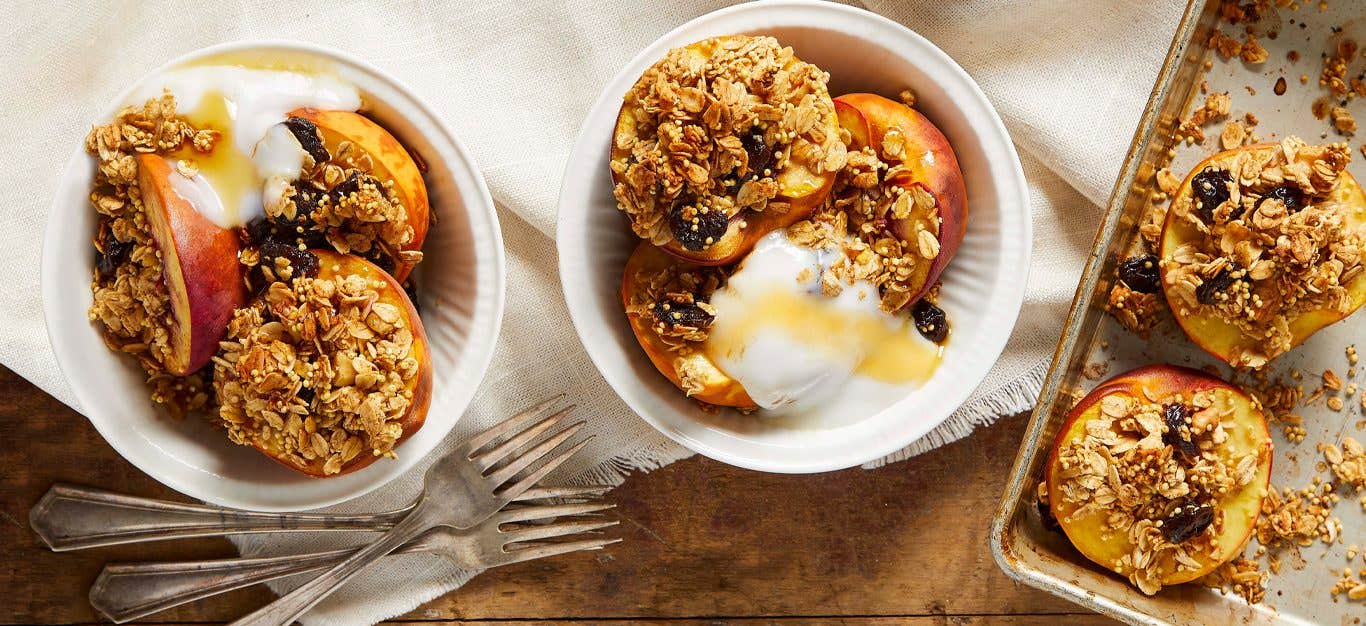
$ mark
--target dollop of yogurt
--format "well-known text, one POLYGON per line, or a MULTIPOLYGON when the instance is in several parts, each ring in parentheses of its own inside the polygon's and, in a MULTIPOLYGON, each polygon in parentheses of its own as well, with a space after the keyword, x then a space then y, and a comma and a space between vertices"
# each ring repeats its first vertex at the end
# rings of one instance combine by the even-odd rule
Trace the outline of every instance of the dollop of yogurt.
POLYGON ((762 238, 723 287, 712 295, 710 302, 717 312, 704 349, 721 370, 738 381, 767 415, 819 421, 823 425, 846 423, 867 417, 897 401, 929 379, 941 359, 939 347, 920 336, 906 315, 891 315, 880 310, 877 286, 865 279, 847 285, 834 297, 823 294, 819 277, 844 252, 838 248, 816 250, 792 243, 783 230, 762 238))
POLYGON ((178 113, 197 127, 217 130, 222 136, 209 155, 187 150, 171 155, 172 160, 189 159, 195 167, 173 169, 172 187, 208 219, 225 228, 241 226, 264 214, 264 203, 279 196, 287 184, 299 177, 306 153, 288 129, 281 125, 291 111, 302 107, 356 111, 362 106, 358 88, 330 74, 276 69, 262 69, 231 65, 207 65, 176 68, 163 73, 134 93, 129 104, 137 104, 168 91, 176 97, 178 113), (198 171, 192 178, 184 172, 198 171))

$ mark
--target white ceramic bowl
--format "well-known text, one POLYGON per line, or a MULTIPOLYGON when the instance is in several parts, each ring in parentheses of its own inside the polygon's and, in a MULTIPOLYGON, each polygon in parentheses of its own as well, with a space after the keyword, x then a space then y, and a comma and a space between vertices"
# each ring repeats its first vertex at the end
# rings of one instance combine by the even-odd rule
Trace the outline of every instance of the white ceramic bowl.
POLYGON ((815 472, 849 467, 890 454, 915 441, 948 418, 982 380, 1003 349, 1017 318, 1028 273, 1031 237, 1026 183, 1013 145, 997 114, 972 79, 936 46, 901 25, 866 11, 832 3, 803 0, 770 0, 739 5, 704 15, 670 32, 640 53, 610 82, 589 113, 569 160, 559 201, 558 238, 561 281, 576 329, 597 368, 626 403, 663 433, 695 451, 724 462, 752 469, 779 472, 815 472), (928 383, 884 411, 849 425, 797 429, 732 411, 705 413, 657 372, 634 339, 620 302, 619 287, 625 260, 637 242, 614 203, 608 163, 611 131, 624 95, 640 75, 670 49, 710 37, 731 34, 767 34, 792 47, 800 58, 830 72, 832 95, 865 91, 893 96, 908 86, 918 95, 918 108, 946 134, 957 154, 966 181, 969 212, 967 235, 944 275, 941 301, 954 327, 942 365, 928 383))
MULTIPOLYGON (((504 292, 504 251, 495 209, 477 165, 438 116, 410 90, 385 72, 346 54, 312 45, 292 42, 238 42, 202 49, 174 60, 143 79, 148 82, 170 67, 220 57, 234 60, 288 56, 324 66, 361 89, 370 114, 423 159, 429 168, 426 179, 434 213, 439 217, 424 243, 425 258, 417 271, 420 313, 430 340, 434 373, 433 401, 424 426, 396 449, 397 460, 382 459, 354 473, 325 479, 310 478, 284 468, 253 449, 229 443, 223 431, 198 418, 175 420, 165 416, 149 399, 140 368, 131 360, 108 350, 86 312, 92 301, 90 282, 94 258, 91 242, 97 226, 96 213, 87 200, 96 165, 82 148, 83 137, 71 137, 74 152, 57 190, 46 229, 42 259, 42 293, 48 332, 61 369, 84 414, 121 456, 157 480, 187 495, 221 505, 264 511, 300 510, 333 504, 365 494, 397 477, 434 449, 462 416, 491 360, 502 317, 504 292)), ((110 119, 138 85, 132 86, 92 123, 110 119)))

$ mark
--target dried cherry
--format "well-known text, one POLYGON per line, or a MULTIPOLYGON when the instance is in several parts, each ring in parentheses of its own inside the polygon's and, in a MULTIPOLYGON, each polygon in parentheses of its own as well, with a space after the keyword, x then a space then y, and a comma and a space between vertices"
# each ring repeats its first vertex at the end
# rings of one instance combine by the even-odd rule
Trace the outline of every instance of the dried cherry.
POLYGON ((1264 201, 1270 198, 1280 200, 1285 206, 1288 213, 1293 213, 1297 212, 1305 207, 1307 203, 1307 199, 1301 190, 1296 186, 1287 184, 1283 184, 1273 188, 1255 202, 1254 207, 1254 211, 1261 206, 1264 201))
POLYGON ((1130 289, 1136 292, 1151 294, 1160 291, 1160 279, 1158 266, 1159 260, 1154 254, 1131 257, 1120 264, 1118 272, 1119 276, 1130 289))
POLYGON ((947 338, 950 328, 945 311, 922 298, 912 306, 912 317, 917 330, 927 339, 937 344, 942 344, 947 338))
POLYGON ((99 255, 97 262, 98 277, 102 281, 106 281, 115 276, 119 267, 127 261, 134 245, 133 242, 122 242, 109 233, 105 238, 102 245, 102 251, 99 255))
POLYGON ((678 203, 669 211, 668 222, 671 233, 686 249, 693 251, 701 251, 712 245, 724 236, 729 226, 729 218, 724 212, 700 208, 694 205, 678 203))
POLYGON ((773 147, 767 144, 761 130, 756 127, 741 137, 741 142, 748 156, 748 168, 751 179, 763 176, 763 172, 771 167, 774 155, 773 147))
POLYGON ((706 328, 713 322, 714 316, 702 308, 690 298, 667 296, 653 304, 652 311, 657 320, 669 328, 678 327, 695 328, 699 329, 706 328))
POLYGON ((299 117, 288 117, 284 123, 298 141, 303 149, 312 157, 316 163, 326 163, 331 157, 325 146, 320 132, 314 123, 307 119, 299 117))
POLYGON ((1216 208, 1230 197, 1229 185, 1233 183, 1233 178, 1228 171, 1212 167, 1207 167, 1195 175, 1192 181, 1192 190, 1197 202, 1197 212, 1204 222, 1209 223, 1213 221, 1213 212, 1216 208))
POLYGON ((1199 303, 1206 304, 1212 304, 1216 302, 1218 294, 1226 291, 1232 286, 1235 281, 1229 269, 1226 268, 1221 270, 1214 276, 1207 279, 1200 285, 1196 288, 1196 296, 1199 303))
POLYGON ((301 249, 297 246, 275 241, 266 241, 259 246, 260 265, 273 265, 276 258, 286 258, 293 269, 293 277, 304 276, 312 277, 316 276, 320 268, 320 262, 318 258, 313 252, 301 249))
POLYGON ((1163 411, 1164 419, 1167 430, 1163 434, 1163 442, 1177 450, 1183 455, 1190 458, 1198 457, 1199 449, 1190 437, 1190 408, 1180 403, 1164 404, 1163 411))
POLYGON ((1170 543, 1179 544, 1203 532, 1213 523, 1215 514, 1213 507, 1208 504, 1198 504, 1188 503, 1177 507, 1163 522, 1162 527, 1163 534, 1170 543))
POLYGON ((374 186, 378 189, 383 189, 383 183, 373 176, 354 170, 345 179, 330 190, 329 194, 332 198, 334 202, 354 193, 358 192, 363 184, 370 184, 374 186))

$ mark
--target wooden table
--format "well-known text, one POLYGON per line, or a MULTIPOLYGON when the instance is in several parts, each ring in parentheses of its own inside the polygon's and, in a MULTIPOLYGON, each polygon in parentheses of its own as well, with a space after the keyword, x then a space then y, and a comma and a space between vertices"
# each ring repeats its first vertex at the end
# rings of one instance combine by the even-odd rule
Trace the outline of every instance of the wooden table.
MULTIPOLYGON (((601 553, 585 553, 493 570, 453 593, 422 606, 400 620, 460 624, 694 624, 859 625, 1001 624, 1032 625, 1113 623, 1069 603, 1010 581, 997 567, 987 550, 987 530, 1027 419, 1015 415, 964 440, 915 459, 873 471, 851 470, 811 476, 771 475, 744 471, 698 457, 631 479, 614 492, 625 541, 601 553)), ((105 561, 221 557, 235 554, 226 540, 198 540, 56 554, 44 550, 27 525, 28 509, 54 481, 68 481, 157 497, 183 499, 120 459, 83 418, 6 369, 0 372, 0 577, 0 624, 80 624, 100 621, 85 600, 89 585, 105 561)), ((223 623, 272 599, 269 590, 258 586, 152 616, 155 622, 223 623)))

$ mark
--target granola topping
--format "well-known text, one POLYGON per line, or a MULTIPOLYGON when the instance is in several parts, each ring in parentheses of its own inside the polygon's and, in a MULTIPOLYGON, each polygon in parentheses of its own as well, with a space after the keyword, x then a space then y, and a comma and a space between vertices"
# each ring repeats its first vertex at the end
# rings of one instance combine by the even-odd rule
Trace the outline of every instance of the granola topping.
POLYGON ((637 235, 659 246, 675 239, 693 251, 713 245, 725 231, 716 227, 745 212, 786 211, 788 206, 780 197, 780 173, 789 168, 801 168, 818 174, 838 170, 845 164, 845 145, 828 129, 835 112, 827 88, 828 74, 795 58, 791 50, 770 37, 722 37, 671 50, 663 59, 648 69, 627 94, 614 138, 611 168, 618 181, 613 193, 637 235))
POLYGON ((1304 312, 1322 310, 1347 312, 1351 306, 1346 286, 1362 274, 1362 225, 1349 219, 1349 208, 1341 197, 1339 179, 1351 155, 1345 144, 1311 146, 1291 136, 1270 149, 1243 151, 1210 167, 1196 177, 1192 196, 1182 196, 1171 206, 1177 217, 1200 234, 1196 241, 1185 242, 1164 262, 1165 280, 1174 305, 1211 314, 1236 326, 1245 336, 1258 338, 1258 348, 1234 355, 1234 365, 1257 368, 1291 348, 1290 322, 1304 312))
POLYGON ((399 308, 380 299, 381 291, 389 288, 384 282, 355 275, 311 278, 295 275, 287 260, 280 256, 273 265, 276 278, 256 302, 235 312, 218 356, 214 357, 214 387, 221 405, 217 415, 232 442, 280 452, 278 457, 299 468, 320 464, 324 475, 338 474, 344 464, 362 454, 393 456, 394 447, 405 431, 401 422, 413 400, 411 385, 419 374, 419 362, 414 353, 414 336, 399 308))
POLYGON ((1213 558, 1218 554, 1218 537, 1225 522, 1222 502, 1255 479, 1262 456, 1270 454, 1270 448, 1234 455, 1223 444, 1230 438, 1224 423, 1232 418, 1234 409, 1225 390, 1203 390, 1191 395, 1175 395, 1164 398, 1135 398, 1112 393, 1101 400, 1098 413, 1086 423, 1084 435, 1065 444, 1059 451, 1058 494, 1073 509, 1067 519, 1102 514, 1105 537, 1124 537, 1132 548, 1110 566, 1146 593, 1157 593, 1167 575, 1202 568, 1196 557, 1213 558))
POLYGON ((177 114, 175 97, 167 93, 138 107, 129 106, 120 111, 112 122, 94 127, 85 139, 86 151, 98 159, 95 183, 89 199, 99 215, 99 228, 94 243, 99 256, 92 285, 93 302, 88 312, 90 320, 100 322, 106 344, 113 350, 133 355, 146 373, 153 400, 165 406, 175 417, 206 407, 209 402, 207 373, 198 372, 182 378, 168 373, 164 365, 171 356, 170 332, 166 324, 172 314, 167 289, 163 281, 161 259, 149 227, 138 184, 137 154, 167 154, 187 148, 200 152, 211 151, 219 136, 214 131, 196 129, 177 114))

